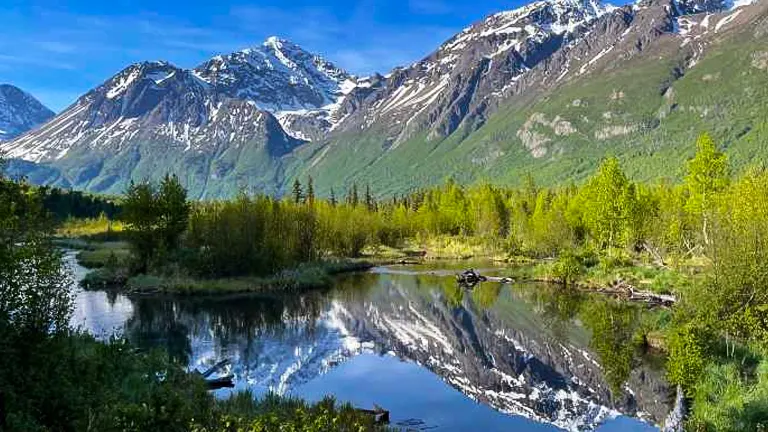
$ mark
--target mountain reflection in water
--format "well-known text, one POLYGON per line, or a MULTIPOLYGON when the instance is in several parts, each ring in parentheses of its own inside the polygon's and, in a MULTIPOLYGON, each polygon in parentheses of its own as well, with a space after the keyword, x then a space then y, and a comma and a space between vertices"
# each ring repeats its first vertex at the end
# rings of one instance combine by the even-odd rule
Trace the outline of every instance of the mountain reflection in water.
POLYGON ((569 430, 658 430, 632 417, 659 424, 668 410, 668 391, 661 372, 639 361, 631 340, 639 309, 545 285, 517 285, 512 287, 486 283, 471 291, 460 289, 452 278, 423 274, 390 274, 383 272, 344 276, 331 291, 289 296, 205 298, 112 297, 113 315, 106 304, 100 309, 89 303, 109 301, 105 293, 80 293, 76 316, 92 333, 119 327, 124 335, 140 347, 162 347, 193 368, 203 369, 223 358, 231 359, 237 387, 226 392, 248 389, 258 394, 270 391, 318 400, 327 393, 362 406, 381 405, 392 411, 394 420, 412 429, 467 430, 569 430))

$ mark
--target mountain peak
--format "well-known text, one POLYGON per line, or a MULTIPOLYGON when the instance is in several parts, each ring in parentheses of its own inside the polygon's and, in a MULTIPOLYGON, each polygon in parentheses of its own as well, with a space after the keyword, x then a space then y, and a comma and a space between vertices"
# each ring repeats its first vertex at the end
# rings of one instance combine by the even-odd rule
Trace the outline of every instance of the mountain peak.
POLYGON ((520 23, 530 25, 537 25, 550 32, 558 34, 571 32, 581 24, 594 20, 605 13, 616 8, 609 4, 604 4, 599 0, 539 0, 516 9, 495 14, 490 17, 485 21, 499 21, 520 23))
POLYGON ((0 141, 13 138, 24 133, 45 122, 52 118, 55 114, 32 96, 19 88, 9 84, 0 84, 0 141))
POLYGON ((263 42, 262 46, 267 47, 278 49, 283 45, 287 45, 295 47, 299 46, 289 40, 274 35, 269 37, 263 42))
POLYGON ((215 84, 218 91, 223 92, 228 96, 253 101, 260 108, 274 113, 285 111, 316 110, 336 102, 342 84, 351 77, 347 72, 317 55, 308 52, 293 42, 272 35, 260 45, 225 55, 217 56, 197 67, 194 72, 197 77, 211 84, 215 84))

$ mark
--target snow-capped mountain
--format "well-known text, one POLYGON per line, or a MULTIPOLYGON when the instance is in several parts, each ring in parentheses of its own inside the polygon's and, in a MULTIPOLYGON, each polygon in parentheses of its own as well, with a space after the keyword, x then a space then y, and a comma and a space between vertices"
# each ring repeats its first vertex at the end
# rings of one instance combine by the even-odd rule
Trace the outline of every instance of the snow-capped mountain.
POLYGON ((51 119, 55 114, 32 96, 16 87, 3 83, 0 87, 0 141, 12 139, 51 119))
POLYGON ((224 56, 218 56, 194 69, 186 70, 165 62, 144 62, 130 66, 80 98, 77 102, 39 129, 18 139, 4 147, 8 157, 63 167, 78 186, 93 190, 119 192, 125 186, 125 180, 139 176, 151 177, 158 171, 177 171, 201 196, 232 193, 242 186, 275 188, 255 183, 248 171, 256 168, 273 186, 282 175, 271 161, 287 154, 303 143, 298 137, 319 134, 333 126, 335 113, 341 107, 340 100, 356 86, 356 78, 319 57, 308 53, 292 43, 271 37, 261 46, 224 56), (229 191, 212 190, 208 183, 212 179, 229 191))
MULTIPOLYGON (((44 126, 1 146, 8 156, 46 165, 59 173, 31 177, 60 179, 60 183, 97 192, 121 193, 131 179, 153 178, 168 172, 179 173, 194 197, 228 196, 245 187, 268 193, 284 193, 295 178, 312 175, 319 194, 357 182, 374 184, 379 192, 401 192, 414 186, 439 182, 461 166, 466 181, 479 178, 515 179, 517 171, 554 163, 565 166, 554 177, 582 176, 605 152, 582 152, 595 145, 612 145, 614 150, 653 157, 670 134, 688 139, 691 131, 679 125, 720 119, 721 105, 704 106, 692 99, 686 112, 680 109, 673 86, 705 59, 736 34, 759 42, 767 34, 760 27, 768 14, 765 0, 750 6, 750 0, 645 0, 618 8, 594 0, 540 0, 515 10, 494 14, 456 34, 426 58, 388 74, 359 78, 287 41, 271 37, 260 46, 213 58, 192 69, 182 69, 165 62, 148 62, 130 66, 89 93, 44 126), (631 143, 640 140, 649 148, 640 153, 631 143), (687 119, 667 123, 672 113, 687 119)), ((739 44, 752 63, 709 73, 707 79, 756 82, 737 88, 744 92, 759 88, 766 54, 756 45, 739 44)), ((751 124, 733 132, 735 139, 762 128, 751 124)), ((739 111, 757 112, 739 105, 727 112, 740 122, 739 111)), ((684 88, 702 88, 702 78, 684 88)), ((743 100, 758 101, 753 93, 743 100)))
POLYGON ((316 126, 323 133, 335 124, 335 114, 342 98, 356 86, 356 78, 323 58, 308 52, 292 42, 271 36, 261 46, 244 50, 224 56, 217 56, 194 69, 195 75, 215 87, 216 92, 232 98, 253 101, 258 108, 273 113, 281 122, 288 133, 300 139, 306 138, 306 131, 291 128, 297 118, 306 117, 321 120, 316 126))
POLYGON ((395 147, 427 128, 429 132, 428 139, 442 139, 454 132, 461 124, 481 121, 491 107, 498 104, 528 71, 550 58, 555 51, 586 34, 595 20, 614 9, 593 0, 541 0, 515 10, 496 14, 467 28, 446 42, 428 57, 408 67, 396 69, 389 77, 385 86, 366 101, 366 105, 355 113, 356 119, 347 122, 340 127, 351 131, 379 124, 386 130, 386 145, 395 147))

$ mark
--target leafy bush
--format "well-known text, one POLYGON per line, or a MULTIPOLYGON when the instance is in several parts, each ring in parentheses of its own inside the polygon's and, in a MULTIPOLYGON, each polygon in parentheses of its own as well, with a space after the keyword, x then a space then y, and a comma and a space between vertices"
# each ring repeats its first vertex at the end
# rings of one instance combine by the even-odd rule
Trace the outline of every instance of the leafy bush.
POLYGON ((666 341, 669 354, 667 365, 667 372, 670 382, 682 385, 686 394, 691 395, 707 363, 708 358, 712 353, 713 336, 709 330, 699 326, 695 323, 690 323, 672 329, 667 335, 666 341))
POLYGON ((557 261, 552 265, 552 275, 562 283, 568 285, 576 282, 579 277, 584 274, 585 269, 578 257, 574 254, 570 252, 566 252, 561 254, 557 261))

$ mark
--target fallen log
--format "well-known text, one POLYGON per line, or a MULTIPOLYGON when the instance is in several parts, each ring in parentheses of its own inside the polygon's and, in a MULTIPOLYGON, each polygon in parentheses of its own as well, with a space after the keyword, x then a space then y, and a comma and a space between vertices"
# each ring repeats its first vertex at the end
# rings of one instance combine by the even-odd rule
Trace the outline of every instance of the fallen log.
POLYGON ((208 390, 218 390, 224 388, 235 388, 234 381, 234 375, 227 375, 227 376, 216 378, 206 380, 206 383, 208 390))
MULTIPOLYGON (((609 287, 597 289, 583 285, 576 284, 577 288, 585 292, 589 292, 620 296, 630 301, 643 302, 656 305, 671 306, 677 302, 677 298, 673 295, 665 294, 659 294, 647 291, 638 290, 633 286, 623 281, 619 280, 609 287)), ((495 282, 506 284, 514 283, 515 279, 508 277, 496 277, 484 276, 473 269, 469 269, 455 276, 460 286, 471 288, 484 281, 495 282)), ((551 282, 550 280, 532 280, 534 281, 551 282)))
POLYGON ((200 374, 205 378, 209 377, 219 370, 230 364, 230 359, 226 359, 219 362, 200 374))
POLYGON ((666 306, 670 306, 676 303, 677 299, 675 296, 666 294, 659 294, 647 291, 638 290, 633 286, 623 281, 619 280, 609 289, 602 289, 597 291, 608 294, 612 294, 626 297, 629 301, 643 301, 648 303, 661 304, 666 306))
POLYGON ((374 404, 374 408, 373 410, 358 408, 354 409, 359 413, 373 417, 374 424, 378 425, 385 424, 390 422, 390 412, 374 404))
POLYGON ((197 370, 193 371, 205 379, 208 390, 217 390, 223 388, 234 388, 234 375, 230 374, 221 377, 213 378, 209 378, 214 374, 230 364, 230 360, 228 358, 217 363, 203 372, 197 370))

